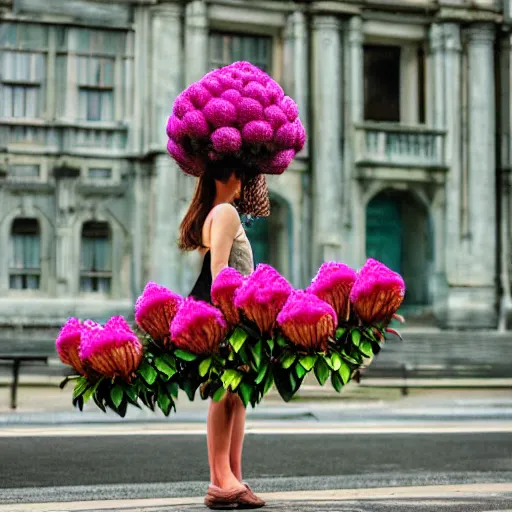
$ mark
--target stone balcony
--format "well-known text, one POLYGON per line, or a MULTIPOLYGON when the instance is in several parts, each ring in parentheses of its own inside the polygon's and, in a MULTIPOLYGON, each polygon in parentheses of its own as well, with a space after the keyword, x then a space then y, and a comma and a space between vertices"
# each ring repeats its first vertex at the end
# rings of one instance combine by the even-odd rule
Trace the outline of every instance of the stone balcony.
POLYGON ((423 125, 408 126, 397 123, 364 122, 355 126, 354 153, 358 178, 384 178, 410 181, 443 180, 447 165, 445 152, 446 134, 444 130, 428 128, 423 125))

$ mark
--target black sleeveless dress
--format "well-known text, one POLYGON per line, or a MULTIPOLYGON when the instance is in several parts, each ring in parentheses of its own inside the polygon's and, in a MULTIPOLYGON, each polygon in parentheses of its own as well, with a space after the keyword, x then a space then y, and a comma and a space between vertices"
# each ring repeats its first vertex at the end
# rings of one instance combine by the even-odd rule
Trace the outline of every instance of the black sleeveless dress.
POLYGON ((211 303, 211 293, 210 293, 212 284, 211 263, 211 255, 209 249, 204 256, 203 262, 199 276, 189 296, 197 300, 201 300, 206 302, 211 303))
MULTIPOLYGON (((254 263, 252 249, 249 241, 246 236, 244 231, 243 231, 234 239, 230 254, 228 265, 237 270, 244 276, 251 274, 254 269, 254 263)), ((201 300, 211 304, 211 289, 212 285, 211 262, 211 254, 209 249, 205 254, 199 276, 189 296, 197 300, 201 300)))

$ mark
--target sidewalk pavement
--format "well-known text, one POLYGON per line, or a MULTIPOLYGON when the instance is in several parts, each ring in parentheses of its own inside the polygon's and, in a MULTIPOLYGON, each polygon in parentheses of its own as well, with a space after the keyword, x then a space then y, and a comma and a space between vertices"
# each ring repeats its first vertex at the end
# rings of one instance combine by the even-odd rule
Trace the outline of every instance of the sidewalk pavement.
MULTIPOLYGON (((404 398, 398 389, 365 388, 351 382, 339 395, 329 386, 303 385, 296 399, 288 403, 283 402, 275 390, 271 391, 260 405, 253 409, 248 407, 248 420, 259 421, 280 421, 337 422, 358 423, 365 421, 396 422, 400 421, 417 422, 428 421, 497 420, 512 421, 512 393, 505 389, 414 389, 404 398)), ((158 411, 154 413, 146 409, 131 408, 123 420, 113 413, 103 413, 92 403, 86 405, 83 412, 76 410, 71 403, 72 385, 68 385, 64 390, 59 389, 57 383, 61 379, 49 378, 46 385, 31 385, 27 378, 18 391, 18 410, 9 409, 9 387, 0 385, 0 425, 97 423, 128 422, 169 422, 178 423, 205 422, 208 403, 198 397, 192 403, 181 393, 177 403, 177 413, 172 412, 168 419, 158 411)))
MULTIPOLYGON (((436 510, 454 512, 475 512, 480 511, 510 512, 512 504, 512 484, 496 484, 438 485, 432 486, 334 490, 278 492, 260 494, 267 503, 266 510, 277 512, 316 512, 320 511, 339 512, 387 512, 391 510, 398 512, 408 512, 413 509, 418 512, 436 510)), ((198 510, 206 510, 201 496, 200 497, 170 498, 88 501, 82 502, 65 502, 0 505, 0 512, 105 512, 109 511, 156 512, 181 512, 198 510)))

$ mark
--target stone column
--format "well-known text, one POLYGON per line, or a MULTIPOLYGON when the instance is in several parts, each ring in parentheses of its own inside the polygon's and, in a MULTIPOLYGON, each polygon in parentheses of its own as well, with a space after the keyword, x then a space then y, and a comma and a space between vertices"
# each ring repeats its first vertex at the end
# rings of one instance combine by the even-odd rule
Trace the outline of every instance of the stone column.
POLYGON ((313 209, 314 213, 313 224, 314 228, 313 251, 313 272, 325 260, 339 260, 341 256, 342 238, 341 207, 342 203, 341 192, 342 173, 343 165, 341 149, 342 121, 342 101, 341 90, 343 82, 341 65, 342 57, 342 47, 339 21, 336 17, 319 15, 313 18, 312 53, 312 91, 313 111, 312 128, 313 150, 313 209))
MULTIPOLYGON (((151 57, 152 81, 148 88, 151 92, 150 123, 151 147, 158 152, 154 162, 154 176, 152 196, 153 206, 153 215, 152 226, 148 226, 152 232, 151 264, 149 274, 149 278, 176 291, 182 292, 180 270, 182 258, 177 246, 178 229, 180 220, 180 192, 179 181, 181 172, 176 163, 166 152, 167 137, 165 129, 166 121, 172 110, 172 106, 177 95, 181 92, 183 76, 182 55, 182 8, 176 4, 162 4, 151 11, 151 43, 153 50, 151 57)), ((137 215, 143 215, 141 206, 137 215)), ((141 225, 140 221, 134 225, 141 225)))
MULTIPOLYGON (((308 34, 306 18, 302 11, 296 11, 288 17, 286 31, 286 36, 283 67, 286 71, 283 77, 283 83, 286 93, 292 97, 298 105, 300 118, 309 135, 308 124, 309 109, 308 92, 309 77, 308 60, 308 34)), ((306 141, 306 145, 302 153, 308 154, 308 141, 306 141)))
POLYGON ((468 251, 464 256, 464 272, 459 282, 465 286, 464 294, 468 303, 464 318, 457 319, 457 324, 466 322, 470 325, 482 327, 494 327, 496 320, 495 310, 496 294, 496 182, 495 178, 496 164, 495 160, 496 140, 495 120, 494 43, 495 34, 493 24, 482 23, 473 25, 468 31, 468 140, 467 148, 468 156, 468 224, 469 230, 468 251))
POLYGON ((501 41, 500 48, 500 58, 499 62, 501 82, 499 90, 500 94, 498 101, 500 114, 499 137, 499 159, 498 166, 500 178, 500 245, 500 281, 502 292, 499 325, 500 331, 510 327, 509 317, 512 311, 511 276, 511 261, 510 257, 512 236, 511 223, 512 218, 511 191, 511 184, 510 175, 512 168, 512 96, 511 92, 512 84, 512 34, 506 34, 501 41))
MULTIPOLYGON (((447 129, 445 148, 445 153, 449 171, 446 181, 446 201, 445 205, 446 217, 446 232, 445 271, 449 282, 454 283, 458 281, 459 267, 459 257, 461 253, 461 243, 462 229, 461 225, 462 171, 461 136, 461 102, 462 90, 460 77, 461 73, 461 38, 459 25, 451 23, 441 25, 443 40, 443 73, 441 78, 443 101, 436 102, 436 107, 443 109, 444 126, 440 124, 435 126, 447 129)), ((440 84, 436 80, 436 86, 440 84)))
POLYGON ((365 229, 361 216, 355 214, 354 207, 362 201, 359 188, 354 179, 356 170, 355 165, 356 125, 363 122, 364 112, 364 64, 363 43, 364 37, 362 20, 360 16, 353 16, 348 22, 348 28, 345 39, 346 43, 344 72, 347 78, 346 83, 347 89, 343 95, 345 99, 344 103, 346 107, 343 167, 343 179, 341 184, 342 216, 345 243, 342 252, 342 261, 354 267, 359 267, 363 262, 366 254, 365 245, 365 236, 361 236, 365 229))
POLYGON ((194 0, 187 4, 185 16, 185 87, 200 79, 208 71, 208 57, 209 53, 208 38, 208 23, 207 6, 205 0, 194 0))
POLYGON ((80 265, 80 252, 74 254, 74 247, 75 234, 72 230, 78 208, 76 190, 78 179, 80 175, 80 169, 71 167, 64 164, 54 169, 54 174, 56 181, 56 241, 55 255, 56 259, 56 297, 69 297, 79 292, 79 278, 77 264, 80 265))

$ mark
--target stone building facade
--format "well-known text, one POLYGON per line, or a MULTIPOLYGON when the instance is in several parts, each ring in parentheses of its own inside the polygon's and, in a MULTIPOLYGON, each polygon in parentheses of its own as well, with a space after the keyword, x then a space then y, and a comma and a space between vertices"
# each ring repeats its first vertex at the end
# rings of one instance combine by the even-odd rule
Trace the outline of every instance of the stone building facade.
POLYGON ((404 310, 423 319, 433 317, 441 327, 495 328, 505 324, 510 305, 510 175, 512 152, 512 69, 511 0, 440 1, 406 0, 385 2, 245 0, 0 0, 0 342, 6 347, 22 343, 49 344, 60 325, 70 315, 102 320, 115 313, 131 316, 134 299, 150 279, 186 294, 199 270, 197 256, 180 254, 176 245, 177 231, 195 182, 182 174, 166 153, 165 123, 176 94, 211 68, 246 59, 268 71, 298 103, 309 136, 307 145, 284 176, 269 180, 273 212, 270 219, 257 221, 250 232, 257 260, 272 263, 296 286, 305 286, 323 260, 336 259, 358 268, 370 255, 403 273, 409 289, 404 310))

